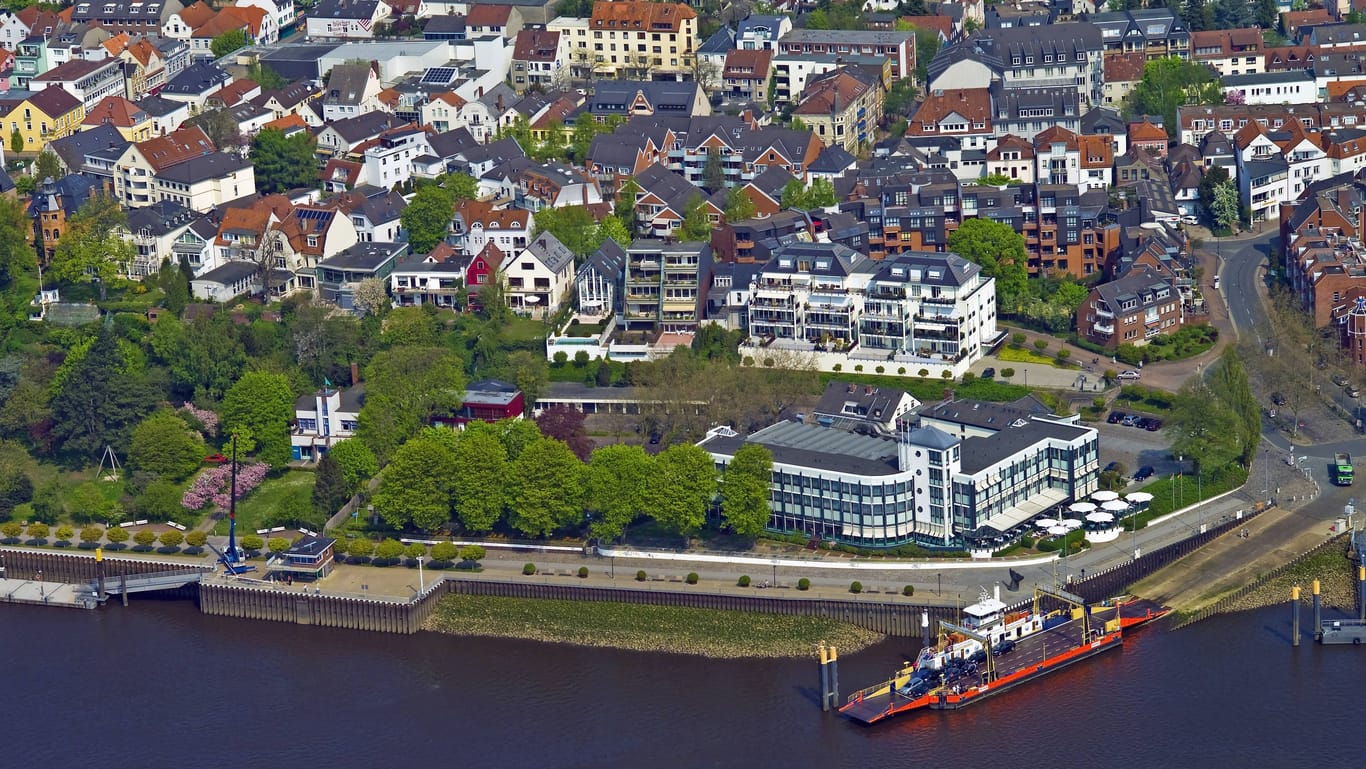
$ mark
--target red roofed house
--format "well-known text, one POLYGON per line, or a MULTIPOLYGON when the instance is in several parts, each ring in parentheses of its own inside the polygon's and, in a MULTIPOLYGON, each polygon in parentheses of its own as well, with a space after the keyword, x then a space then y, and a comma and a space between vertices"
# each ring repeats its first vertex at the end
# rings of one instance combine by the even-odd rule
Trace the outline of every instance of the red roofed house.
POLYGON ((149 115, 135 104, 121 96, 112 95, 106 97, 92 109, 87 112, 82 125, 86 127, 96 127, 102 125, 113 125, 126 140, 138 142, 152 138, 152 129, 153 123, 149 115))
POLYGON ((732 50, 727 54, 722 74, 722 85, 724 94, 730 99, 767 104, 773 51, 766 49, 757 50, 732 50))
POLYGON ((839 146, 856 155, 863 145, 870 145, 875 138, 876 128, 882 117, 883 93, 880 82, 869 83, 855 76, 852 70, 838 69, 810 81, 799 103, 792 114, 810 127, 826 146, 839 146))
POLYGON ((1104 71, 1103 100, 1104 105, 1119 105, 1142 79, 1147 55, 1141 51, 1112 54, 1104 57, 1103 64, 1104 71))
POLYGON ((908 123, 906 136, 948 136, 958 138, 964 150, 985 149, 989 138, 994 137, 992 102, 988 88, 967 89, 939 89, 929 93, 908 123))
POLYGON ((515 6, 507 5, 476 4, 470 6, 466 18, 467 35, 471 38, 491 34, 496 34, 508 39, 514 38, 523 26, 522 14, 515 6))
POLYGON ((511 67, 511 81, 514 91, 520 94, 532 86, 539 86, 548 91, 566 79, 569 65, 569 36, 556 31, 528 28, 517 32, 511 67))
POLYGON ((1166 157, 1169 138, 1167 132, 1160 126, 1155 125, 1146 118, 1141 121, 1129 123, 1127 133, 1129 147, 1144 150, 1149 154, 1158 157, 1166 157))

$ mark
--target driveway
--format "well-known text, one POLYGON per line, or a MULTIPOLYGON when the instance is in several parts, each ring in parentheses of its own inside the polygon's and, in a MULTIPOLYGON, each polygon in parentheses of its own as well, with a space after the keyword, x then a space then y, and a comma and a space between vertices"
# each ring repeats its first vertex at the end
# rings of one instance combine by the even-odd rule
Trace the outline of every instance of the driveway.
POLYGON ((1164 430, 1152 432, 1139 428, 1101 422, 1093 425, 1099 431, 1099 451, 1102 467, 1112 461, 1118 461, 1123 465, 1127 478, 1132 478, 1132 474, 1141 466, 1152 465, 1158 475, 1166 475, 1176 472, 1180 465, 1171 457, 1168 440, 1164 430))

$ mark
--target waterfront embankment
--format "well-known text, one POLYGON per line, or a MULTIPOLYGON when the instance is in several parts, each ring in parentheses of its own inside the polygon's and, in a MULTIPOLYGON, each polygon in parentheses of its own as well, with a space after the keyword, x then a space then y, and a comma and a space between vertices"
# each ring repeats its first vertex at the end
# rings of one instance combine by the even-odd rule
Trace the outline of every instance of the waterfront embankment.
POLYGON ((696 655, 719 658, 810 657, 821 640, 849 654, 884 640, 884 635, 856 626, 816 616, 769 614, 675 606, 451 594, 442 597, 423 628, 455 635, 512 638, 628 650, 696 655))

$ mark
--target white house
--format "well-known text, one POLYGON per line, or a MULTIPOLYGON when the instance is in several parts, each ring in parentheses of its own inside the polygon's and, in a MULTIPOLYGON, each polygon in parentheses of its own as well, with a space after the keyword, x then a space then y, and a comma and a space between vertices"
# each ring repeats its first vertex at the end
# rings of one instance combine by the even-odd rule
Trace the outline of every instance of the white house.
POLYGON ((314 393, 299 397, 295 403, 295 421, 291 434, 292 458, 296 461, 316 461, 321 459, 335 443, 354 436, 358 427, 359 413, 364 403, 365 392, 362 384, 343 390, 333 387, 326 387, 314 393))
POLYGON ((365 113, 387 110, 377 97, 382 89, 375 69, 370 64, 343 64, 332 67, 322 99, 322 117, 327 124, 336 120, 353 117, 365 113))
POLYGON ((2 10, 0 14, 0 47, 11 52, 15 52, 19 44, 30 35, 29 26, 14 13, 8 10, 2 10))
POLYGON ((372 184, 387 188, 409 181, 413 176, 413 161, 416 157, 432 154, 427 132, 415 125, 391 130, 382 135, 375 144, 367 148, 364 153, 365 178, 372 184))
POLYGON ((260 288, 260 277, 258 268, 254 263, 243 261, 230 261, 197 277, 191 281, 191 292, 196 299, 224 303, 244 294, 257 292, 260 288))
POLYGON ((279 37, 279 31, 287 28, 294 24, 298 15, 294 0, 238 0, 233 4, 239 7, 253 7, 260 8, 274 23, 275 39, 258 41, 265 44, 277 42, 279 37))
POLYGON ((1225 76, 1221 81, 1226 100, 1230 104, 1258 105, 1263 104, 1310 104, 1321 100, 1313 73, 1306 70, 1288 70, 1225 76))
POLYGON ((550 233, 546 232, 538 236, 513 258, 506 261, 503 266, 504 297, 509 307, 516 313, 536 318, 545 317, 556 312, 568 296, 574 281, 574 253, 550 233))
POLYGON ((331 40, 372 39, 376 26, 392 16, 392 8, 382 0, 321 0, 306 17, 306 35, 311 40, 331 40))

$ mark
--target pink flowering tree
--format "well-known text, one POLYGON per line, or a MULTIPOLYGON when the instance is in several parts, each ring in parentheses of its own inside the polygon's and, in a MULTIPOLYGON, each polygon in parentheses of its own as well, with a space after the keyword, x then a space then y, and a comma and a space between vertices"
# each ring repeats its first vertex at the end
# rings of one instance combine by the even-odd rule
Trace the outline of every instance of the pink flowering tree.
POLYGON ((203 427, 206 437, 213 437, 217 434, 219 421, 218 415, 213 411, 196 407, 193 403, 187 401, 182 404, 180 410, 198 421, 203 427))
MULTIPOLYGON (((182 497, 182 506, 188 510, 201 510, 211 504, 224 511, 230 508, 231 478, 231 465, 222 465, 202 472, 182 497)), ((258 486, 265 478, 270 468, 268 463, 255 463, 239 467, 237 480, 236 497, 239 501, 258 486)))

